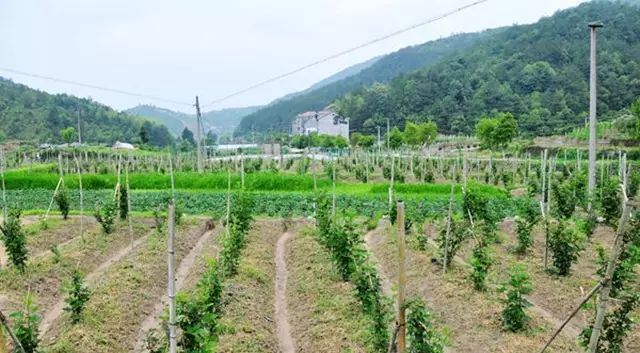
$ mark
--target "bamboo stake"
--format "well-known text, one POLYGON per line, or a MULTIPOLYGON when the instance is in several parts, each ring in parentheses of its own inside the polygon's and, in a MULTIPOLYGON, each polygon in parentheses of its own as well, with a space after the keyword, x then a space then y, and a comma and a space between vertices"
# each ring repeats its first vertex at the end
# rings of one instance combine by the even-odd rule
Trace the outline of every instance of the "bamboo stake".
POLYGON ((79 186, 80 206, 80 237, 83 242, 84 242, 84 218, 83 195, 83 191, 82 176, 81 165, 74 152, 74 162, 75 160, 77 170, 79 186))
POLYGON ((390 180, 389 193, 389 209, 391 209, 393 201, 394 190, 395 164, 395 157, 391 155, 391 173, 390 180))
POLYGON ((245 186, 245 181, 244 160, 243 153, 241 153, 240 156, 240 160, 241 178, 241 189, 244 190, 245 186))
POLYGON ((8 323, 8 321, 5 315, 0 310, 0 321, 14 342, 15 348, 16 346, 20 353, 26 353, 25 349, 24 348, 21 343, 15 335, 11 329, 8 323))
POLYGON ((172 161, 173 159, 171 155, 169 155, 168 162, 170 175, 171 191, 171 199, 174 203, 175 201, 175 185, 173 167, 173 163, 172 161))
POLYGON ((8 215, 8 208, 6 194, 6 189, 4 172, 5 164, 5 158, 4 151, 2 147, 0 147, 0 175, 2 186, 3 209, 3 220, 6 220, 8 215))
MULTIPOLYGON (((588 353, 596 353, 598 344, 602 328, 608 305, 610 292, 612 287, 612 279, 616 269, 619 258, 623 250, 624 242, 624 234, 627 223, 629 219, 629 201, 626 192, 626 185, 621 185, 622 197, 622 214, 618 226, 616 238, 614 244, 613 251, 608 262, 605 275, 603 279, 604 285, 597 302, 596 316, 588 346, 588 353)), ((621 170, 626 171, 626 164, 621 170)), ((622 180, 626 180, 625 176, 622 180)))
POLYGON ((336 214, 336 160, 332 158, 332 214, 334 218, 336 214))
POLYGON ((404 353, 406 348, 406 328, 405 323, 406 319, 405 314, 405 288, 406 284, 405 261, 405 219, 404 204, 402 201, 398 201, 397 206, 398 239, 399 259, 398 291, 398 300, 397 304, 398 318, 398 336, 397 349, 398 353, 404 353))
MULTIPOLYGON (((453 201, 454 197, 455 177, 451 182, 451 188, 449 200, 447 220, 447 223, 445 239, 445 248, 443 262, 443 275, 446 275, 447 269, 448 249, 451 231, 453 201)), ((457 165, 457 161, 454 165, 454 174, 456 173, 457 165)))
POLYGON ((176 295, 175 272, 175 251, 174 247, 175 237, 175 204, 173 200, 169 205, 168 212, 168 226, 169 230, 168 239, 168 287, 169 309, 169 353, 177 353, 176 326, 176 295))
POLYGON ((125 188, 127 195, 127 208, 128 228, 131 244, 131 251, 132 257, 131 255, 132 268, 135 268, 136 262, 136 257, 134 236, 131 211, 132 213, 131 200, 132 195, 130 191, 129 176, 128 169, 129 171, 129 166, 128 162, 125 166, 125 188))
POLYGON ((570 314, 547 342, 543 349, 542 349, 540 353, 544 353, 546 350, 552 343, 555 339, 571 320, 582 308, 583 306, 603 285, 603 282, 598 282, 598 284, 592 288, 590 292, 584 297, 580 304, 576 306, 574 310, 570 314))

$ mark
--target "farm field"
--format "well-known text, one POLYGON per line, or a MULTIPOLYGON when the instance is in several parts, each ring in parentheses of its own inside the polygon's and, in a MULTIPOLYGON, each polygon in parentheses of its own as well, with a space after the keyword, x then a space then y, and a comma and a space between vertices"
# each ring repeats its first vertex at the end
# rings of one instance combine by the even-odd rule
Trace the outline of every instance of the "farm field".
MULTIPOLYGON (((167 353, 173 336, 180 352, 385 352, 400 339, 399 312, 404 311, 407 346, 432 348, 437 352, 539 352, 590 290, 601 281, 601 269, 616 240, 616 211, 603 195, 617 194, 610 181, 618 179, 618 160, 601 161, 603 171, 598 180, 597 222, 590 235, 586 233, 585 201, 572 195, 581 193, 584 166, 574 160, 560 163, 532 158, 472 158, 465 155, 439 159, 361 154, 314 162, 303 158, 283 162, 283 170, 259 171, 272 163, 264 159, 251 170, 236 169, 236 161, 224 161, 216 167, 227 172, 206 172, 201 179, 196 172, 139 173, 133 164, 121 159, 113 170, 98 174, 82 173, 82 193, 77 170, 42 166, 37 172, 7 171, 5 177, 8 216, 5 222, 14 234, 24 235, 22 267, 9 241, 3 243, 0 273, 0 312, 13 313, 7 321, 29 342, 45 353, 81 352, 167 353), (358 163, 367 159, 372 163, 364 180, 358 163), (401 272, 400 238, 404 239, 404 268, 401 272)), ((550 344, 550 352, 583 352, 580 338, 595 318, 597 297, 589 299, 550 344)), ((625 229, 624 275, 616 283, 621 304, 626 285, 632 288, 640 283, 634 257, 635 227, 625 229)), ((640 330, 632 325, 618 342, 624 353, 640 348, 640 330)), ((640 314, 635 307, 624 316, 634 321, 640 314)))

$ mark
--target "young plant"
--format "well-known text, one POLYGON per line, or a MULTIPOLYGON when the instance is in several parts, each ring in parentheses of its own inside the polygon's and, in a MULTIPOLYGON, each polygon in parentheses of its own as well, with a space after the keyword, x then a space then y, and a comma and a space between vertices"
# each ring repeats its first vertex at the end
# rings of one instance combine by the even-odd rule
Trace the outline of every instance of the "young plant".
POLYGON ((56 264, 60 263, 62 256, 60 251, 58 245, 52 245, 50 248, 53 258, 53 263, 56 264))
POLYGON ((96 208, 94 212, 94 216, 101 226, 105 234, 111 234, 114 229, 114 223, 116 216, 116 205, 112 202, 108 202, 103 205, 99 202, 96 204, 96 208))
POLYGON ((424 303, 418 299, 406 302, 405 306, 408 311, 406 326, 406 330, 408 345, 407 352, 414 353, 443 353, 446 342, 446 337, 440 332, 434 329, 432 322, 432 315, 427 309, 424 303))
POLYGON ((126 187, 120 187, 120 189, 118 195, 118 200, 119 216, 121 220, 126 220, 128 216, 128 196, 126 187))
MULTIPOLYGON (((635 321, 633 317, 633 312, 640 308, 640 293, 630 293, 618 300, 618 304, 615 310, 606 314, 597 348, 597 353, 619 353, 624 352, 624 344, 625 339, 633 330, 635 325, 635 321)), ((593 323, 583 330, 580 336, 580 342, 584 347, 588 346, 593 327, 593 323)))
POLYGON ((528 250, 533 243, 532 233, 533 229, 539 220, 540 214, 533 200, 526 200, 519 212, 519 214, 516 218, 516 233, 518 241, 518 245, 515 249, 516 253, 523 254, 528 250))
POLYGON ((509 273, 509 281, 500 288, 500 291, 506 292, 506 297, 502 300, 505 305, 502 314, 502 324, 505 329, 512 332, 518 332, 524 329, 530 319, 526 312, 526 308, 532 305, 523 296, 530 294, 532 290, 528 273, 523 265, 515 265, 509 273))
POLYGON ((166 222, 166 218, 167 218, 166 214, 162 208, 162 206, 159 206, 153 209, 153 215, 154 219, 155 229, 158 234, 162 234, 164 230, 164 227, 166 222))
POLYGON ((493 261, 490 255, 490 250, 485 240, 481 240, 473 250, 472 256, 470 260, 472 271, 470 274, 470 278, 476 290, 482 291, 486 290, 486 286, 485 281, 493 261))
POLYGON ((610 179, 604 182, 602 193, 601 201, 602 213, 606 223, 613 227, 616 226, 621 214, 621 192, 618 180, 614 178, 615 179, 610 179))
POLYGON ((569 223, 568 221, 560 220, 551 229, 549 240, 549 249, 552 251, 553 263, 556 273, 561 276, 565 276, 569 274, 573 263, 576 262, 580 253, 583 249, 585 238, 581 233, 577 231, 575 225, 569 223))
POLYGON ((0 230, 2 233, 5 246, 12 264, 21 271, 25 270, 28 254, 26 244, 26 236, 20 224, 20 210, 11 210, 9 213, 7 218, 2 226, 0 226, 0 230))
POLYGON ((79 322, 82 316, 83 311, 87 301, 90 299, 91 293, 84 283, 84 277, 79 271, 75 270, 72 274, 71 278, 65 289, 67 295, 65 299, 65 304, 64 311, 69 312, 71 321, 74 324, 79 322))
POLYGON ((466 217, 461 217, 454 214, 451 219, 449 238, 447 242, 446 236, 447 230, 446 221, 442 223, 438 233, 438 237, 435 239, 438 246, 440 255, 439 258, 444 260, 445 252, 447 256, 446 261, 447 264, 451 264, 453 259, 456 255, 464 241, 470 237, 470 225, 466 217))
POLYGON ((224 276, 231 276, 236 274, 240 259, 240 255, 246 244, 246 237, 253 219, 251 214, 253 206, 253 201, 251 197, 244 193, 238 193, 234 199, 232 205, 228 225, 227 223, 228 232, 223 236, 222 241, 223 248, 220 254, 220 267, 224 276))
POLYGON ((577 199, 575 195, 575 191, 572 186, 571 180, 559 181, 561 180, 555 180, 551 187, 552 191, 552 201, 554 205, 553 209, 556 216, 562 219, 568 219, 573 215, 577 203, 577 199))
POLYGON ((70 206, 67 193, 65 188, 61 187, 57 193, 55 195, 54 199, 62 215, 64 220, 68 219, 69 212, 70 210, 70 206))
POLYGON ((34 303, 32 295, 27 293, 24 300, 24 311, 17 311, 10 314, 10 316, 14 324, 14 333, 23 346, 25 353, 39 353, 38 345, 40 344, 38 327, 41 320, 40 316, 37 312, 37 308, 34 303))

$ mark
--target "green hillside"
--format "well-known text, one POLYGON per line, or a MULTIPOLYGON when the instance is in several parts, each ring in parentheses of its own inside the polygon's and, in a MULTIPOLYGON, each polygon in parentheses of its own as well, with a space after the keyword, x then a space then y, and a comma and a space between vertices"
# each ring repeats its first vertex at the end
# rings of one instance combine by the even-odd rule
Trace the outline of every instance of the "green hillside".
POLYGON ((376 125, 383 125, 388 117, 396 125, 404 125, 405 120, 435 120, 443 133, 471 133, 479 117, 498 111, 510 111, 516 116, 521 131, 528 135, 547 135, 565 132, 583 122, 588 110, 589 70, 589 30, 586 24, 596 20, 603 21, 606 26, 599 31, 598 41, 599 117, 612 120, 640 94, 640 7, 632 5, 640 2, 635 0, 622 2, 598 1, 585 3, 577 7, 559 12, 534 24, 515 26, 492 33, 464 50, 440 60, 437 64, 397 78, 385 85, 377 84, 351 92, 336 102, 340 113, 351 118, 352 129, 373 132, 376 125))
POLYGON ((241 135, 252 131, 263 132, 273 130, 287 131, 293 118, 300 112, 322 109, 336 99, 353 90, 378 82, 388 82, 402 73, 411 71, 432 64, 456 51, 470 46, 478 40, 489 35, 494 31, 472 34, 462 34, 406 48, 379 58, 369 66, 355 74, 321 87, 285 100, 279 100, 245 117, 242 121, 236 132, 241 135))
MULTIPOLYGON (((195 114, 188 114, 174 111, 149 105, 140 105, 124 111, 125 113, 136 116, 141 116, 153 121, 163 124, 167 127, 174 136, 180 136, 185 127, 189 128, 191 131, 195 131, 196 121, 195 114)), ((230 108, 212 111, 203 113, 203 126, 205 131, 213 131, 219 134, 232 134, 234 130, 239 124, 241 119, 259 109, 261 107, 245 107, 241 108, 230 108)))
POLYGON ((0 78, 0 137, 12 140, 26 141, 36 143, 61 143, 60 130, 69 127, 77 128, 78 111, 81 115, 82 142, 97 143, 113 143, 117 141, 138 142, 140 138, 140 131, 143 124, 150 139, 149 143, 160 146, 171 144, 173 140, 169 132, 165 126, 147 121, 138 117, 132 117, 124 113, 120 113, 109 107, 88 99, 62 94, 53 95, 18 84, 4 78, 0 78))

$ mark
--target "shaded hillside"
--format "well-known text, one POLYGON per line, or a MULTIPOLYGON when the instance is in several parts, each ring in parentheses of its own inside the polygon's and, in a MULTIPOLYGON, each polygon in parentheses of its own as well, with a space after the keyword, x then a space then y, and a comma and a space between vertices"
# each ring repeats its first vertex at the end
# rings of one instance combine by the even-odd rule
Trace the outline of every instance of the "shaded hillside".
POLYGON ((353 90, 378 82, 388 82, 402 73, 409 72, 433 64, 443 57, 467 47, 496 30, 481 33, 456 35, 448 38, 429 42, 421 45, 408 47, 382 57, 370 66, 356 74, 325 86, 291 98, 292 99, 277 101, 244 118, 238 128, 237 133, 242 134, 252 131, 262 132, 273 130, 288 131, 291 122, 298 113, 310 110, 320 110, 336 99, 353 90))
MULTIPOLYGON (((97 143, 112 143, 116 141, 139 142, 141 128, 145 120, 120 113, 109 107, 85 98, 80 98, 64 94, 53 95, 18 84, 0 77, 0 131, 7 139, 27 141, 38 143, 61 143, 60 130, 69 127, 77 128, 78 111, 81 115, 82 142, 97 143)), ((146 122, 145 128, 152 144, 161 146, 173 143, 173 139, 165 126, 156 123, 146 122)))
POLYGON ((599 117, 606 119, 614 118, 618 111, 629 106, 633 99, 640 95, 640 7, 628 4, 639 2, 635 0, 624 3, 604 1, 585 3, 575 8, 561 11, 532 25, 514 26, 487 36, 470 47, 442 60, 437 64, 397 78, 387 85, 374 85, 352 92, 336 102, 340 113, 351 118, 352 129, 373 132, 376 125, 383 125, 388 117, 396 125, 404 125, 404 120, 435 120, 444 133, 471 133, 479 117, 498 111, 510 111, 516 116, 521 131, 528 135, 546 135, 564 132, 582 123, 588 111, 589 69, 589 30, 586 24, 599 19, 606 25, 598 33, 599 117))

